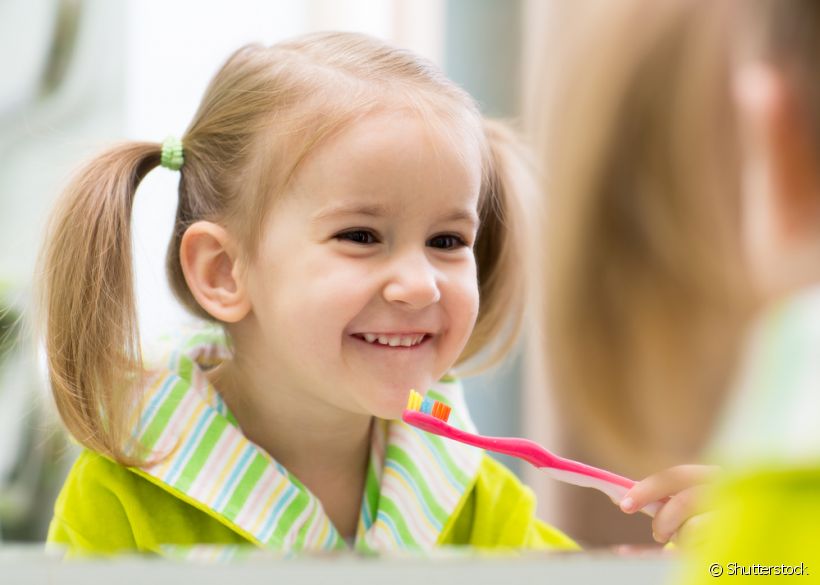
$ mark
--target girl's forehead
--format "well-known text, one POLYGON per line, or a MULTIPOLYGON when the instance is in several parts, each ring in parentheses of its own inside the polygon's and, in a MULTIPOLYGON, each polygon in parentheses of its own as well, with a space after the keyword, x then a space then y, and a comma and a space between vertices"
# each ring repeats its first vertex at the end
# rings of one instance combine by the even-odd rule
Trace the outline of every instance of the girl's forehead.
POLYGON ((332 200, 341 196, 388 201, 422 191, 446 193, 448 198, 470 200, 479 193, 482 171, 481 149, 476 137, 462 128, 448 128, 439 121, 431 121, 416 115, 400 112, 387 112, 367 116, 346 127, 319 146, 304 160, 294 178, 293 190, 313 199, 332 200))
MULTIPOLYGON (((400 110, 378 112, 362 117, 347 125, 317 149, 319 156, 343 153, 346 157, 359 156, 373 159, 386 158, 395 158, 397 154, 402 154, 406 157, 415 157, 432 152, 444 157, 452 157, 465 160, 479 155, 479 145, 476 133, 462 118, 447 119, 442 116, 421 114, 413 111, 400 110)), ((469 161, 475 164, 480 161, 469 161)))

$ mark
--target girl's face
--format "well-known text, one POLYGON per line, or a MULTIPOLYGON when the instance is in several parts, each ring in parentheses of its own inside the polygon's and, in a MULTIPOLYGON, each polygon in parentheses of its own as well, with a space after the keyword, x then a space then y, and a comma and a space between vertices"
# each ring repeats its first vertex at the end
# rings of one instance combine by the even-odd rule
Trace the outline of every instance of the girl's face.
POLYGON ((272 384, 348 411, 392 418, 399 416, 411 388, 424 390, 446 373, 464 349, 476 319, 479 305, 476 265, 473 249, 478 223, 477 209, 480 186, 480 157, 477 145, 466 139, 459 142, 436 136, 422 120, 409 114, 373 114, 322 145, 304 162, 285 195, 270 210, 258 256, 247 272, 248 292, 261 343, 262 356, 272 384))

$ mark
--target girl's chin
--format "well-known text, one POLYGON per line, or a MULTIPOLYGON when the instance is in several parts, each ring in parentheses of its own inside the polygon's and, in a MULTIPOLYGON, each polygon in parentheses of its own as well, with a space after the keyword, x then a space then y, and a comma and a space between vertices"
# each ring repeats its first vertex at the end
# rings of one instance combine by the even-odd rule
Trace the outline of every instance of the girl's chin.
POLYGON ((371 410, 372 414, 380 418, 391 420, 400 419, 403 412, 406 406, 411 389, 419 390, 419 386, 408 385, 405 389, 403 385, 400 390, 399 388, 392 389, 379 400, 372 404, 373 408, 371 410))
POLYGON ((351 379, 349 388, 350 396, 357 396, 353 401, 361 408, 372 415, 380 418, 392 420, 400 419, 408 400, 410 390, 415 390, 424 395, 436 380, 431 376, 406 375, 398 377, 386 372, 380 374, 360 377, 356 383, 351 379))
POLYGON ((374 412, 373 415, 375 417, 381 419, 393 421, 400 420, 402 416, 403 409, 392 409, 394 410, 386 411, 374 412))

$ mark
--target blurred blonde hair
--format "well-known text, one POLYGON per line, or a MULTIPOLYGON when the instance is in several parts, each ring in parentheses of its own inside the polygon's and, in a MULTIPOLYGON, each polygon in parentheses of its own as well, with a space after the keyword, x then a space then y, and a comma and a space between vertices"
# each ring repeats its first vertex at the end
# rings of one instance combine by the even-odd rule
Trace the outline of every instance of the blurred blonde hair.
POLYGON ((738 143, 730 92, 731 3, 725 2, 621 0, 586 3, 590 14, 582 14, 561 65, 568 71, 553 88, 543 147, 547 180, 546 230, 545 327, 554 389, 561 414, 588 443, 584 446, 612 460, 644 462, 655 468, 690 456, 700 447, 720 407, 749 306, 745 293, 747 277, 741 254, 739 222, 738 143))
MULTIPOLYGON (((490 359, 499 359, 514 341, 521 318, 522 272, 517 262, 522 244, 518 226, 523 213, 514 163, 518 146, 514 135, 501 123, 482 119, 473 98, 446 78, 435 66, 413 54, 364 35, 349 33, 317 33, 267 47, 248 45, 232 55, 212 80, 192 121, 183 137, 185 162, 181 170, 178 209, 167 256, 167 274, 176 297, 195 315, 211 319, 192 297, 179 265, 180 240, 190 224, 203 219, 222 223, 242 240, 243 251, 252 259, 272 201, 283 192, 304 158, 327 138, 375 110, 395 108, 410 109, 454 139, 477 139, 483 158, 483 178, 479 207, 481 225, 475 246, 481 303, 475 330, 458 362, 465 361, 493 343, 490 359)), ((80 444, 126 464, 139 464, 139 448, 130 439, 132 417, 144 376, 133 288, 130 230, 132 204, 139 181, 160 162, 161 144, 136 141, 116 146, 87 163, 78 173, 57 202, 42 253, 41 312, 52 392, 64 423, 80 444)))

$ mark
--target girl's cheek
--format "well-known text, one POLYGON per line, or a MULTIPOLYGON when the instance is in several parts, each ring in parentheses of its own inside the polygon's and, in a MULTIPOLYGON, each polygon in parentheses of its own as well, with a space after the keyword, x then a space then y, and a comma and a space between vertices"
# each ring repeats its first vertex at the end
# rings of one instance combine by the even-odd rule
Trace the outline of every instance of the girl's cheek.
POLYGON ((454 282, 450 294, 453 300, 453 305, 463 319, 472 325, 477 317, 479 305, 479 295, 477 279, 474 270, 465 270, 463 275, 454 282))
POLYGON ((479 286, 477 274, 477 269, 474 262, 466 271, 465 278, 465 300, 469 303, 473 310, 474 315, 477 315, 479 303, 479 286))

